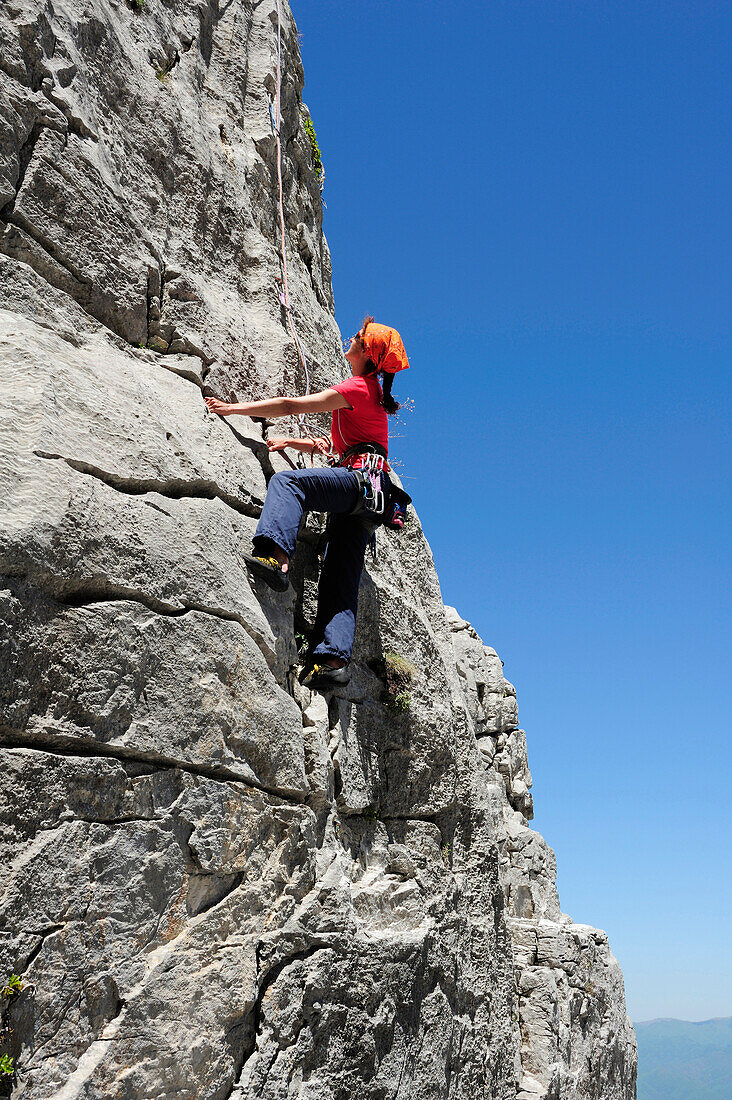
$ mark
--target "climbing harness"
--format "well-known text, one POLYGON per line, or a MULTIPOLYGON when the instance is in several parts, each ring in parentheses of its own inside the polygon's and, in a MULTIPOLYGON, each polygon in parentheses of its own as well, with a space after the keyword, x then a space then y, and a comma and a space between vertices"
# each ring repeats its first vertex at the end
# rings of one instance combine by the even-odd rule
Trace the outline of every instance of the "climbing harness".
POLYGON ((359 443, 349 448, 333 465, 353 469, 358 468, 372 472, 379 472, 390 469, 385 449, 376 444, 363 444, 359 443))
POLYGON ((386 451, 381 445, 374 443, 360 443, 348 448, 333 465, 351 470, 358 480, 359 494, 357 502, 350 514, 359 516, 365 525, 374 529, 382 523, 386 508, 387 497, 384 488, 384 483, 390 484, 386 470, 388 465, 386 451), (354 468, 357 461, 360 465, 354 468))
POLYGON ((340 466, 346 465, 351 459, 359 457, 366 458, 370 456, 377 456, 385 460, 387 459, 387 450, 381 445, 374 442, 364 441, 351 446, 336 459, 329 464, 340 466))
POLYGON ((390 477, 386 449, 373 441, 353 445, 332 465, 350 469, 359 481, 359 495, 357 503, 349 514, 361 517, 361 522, 375 533, 377 527, 384 525, 393 530, 402 531, 407 509, 413 499, 403 490, 393 483, 390 477), (358 460, 359 468, 353 468, 353 463, 358 460))

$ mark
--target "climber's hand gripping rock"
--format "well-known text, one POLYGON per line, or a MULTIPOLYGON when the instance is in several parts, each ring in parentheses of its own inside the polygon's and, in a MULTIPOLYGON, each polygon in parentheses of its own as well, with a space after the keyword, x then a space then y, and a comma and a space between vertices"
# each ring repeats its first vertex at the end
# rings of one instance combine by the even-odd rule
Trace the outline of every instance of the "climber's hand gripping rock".
POLYGON ((221 401, 213 397, 205 397, 205 402, 210 412, 223 416, 230 415, 233 410, 233 406, 229 403, 221 401))
POLYGON ((330 441, 324 437, 283 438, 275 437, 267 440, 267 445, 270 452, 274 451, 279 452, 289 448, 312 454, 327 454, 330 450, 330 441))

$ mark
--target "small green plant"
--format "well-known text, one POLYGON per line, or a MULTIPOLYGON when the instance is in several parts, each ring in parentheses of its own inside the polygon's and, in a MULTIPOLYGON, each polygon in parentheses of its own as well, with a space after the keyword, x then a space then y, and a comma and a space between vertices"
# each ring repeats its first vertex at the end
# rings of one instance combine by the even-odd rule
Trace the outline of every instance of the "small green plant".
POLYGON ((304 113, 302 115, 304 129, 310 143, 313 160, 313 165, 317 176, 319 187, 322 193, 324 184, 325 174, 320 151, 314 126, 309 116, 304 113))
MULTIPOLYGON (((11 973, 5 985, 0 991, 0 1041, 3 1045, 9 1043, 14 1030, 10 1023, 10 1002, 19 996, 25 988, 25 984, 17 974, 11 973)), ((0 1095, 4 1096, 9 1094, 12 1089, 16 1071, 13 1057, 7 1053, 1 1053, 0 1058, 0 1095)))
POLYGON ((443 861, 447 867, 449 865, 449 861, 452 849, 451 843, 447 842, 441 846, 441 850, 443 861))
POLYGON ((180 59, 179 51, 173 49, 172 52, 168 52, 160 65, 156 70, 156 77, 162 83, 166 83, 171 72, 180 59))
POLYGON ((372 821, 376 821, 376 809, 372 806, 364 808, 363 815, 367 820, 372 821))
POLYGON ((411 693, 404 691, 392 697, 390 695, 387 699, 387 706, 393 711, 397 713, 404 713, 410 709, 412 701, 411 693))
POLYGON ((164 353, 168 350, 169 344, 158 335, 152 335, 146 345, 148 349, 158 353, 164 353))
POLYGON ((390 651, 381 658, 369 661, 369 667, 382 681, 384 685, 381 700, 389 709, 396 713, 404 713, 410 709, 412 702, 412 696, 408 689, 416 675, 416 670, 412 664, 398 653, 390 651))
POLYGON ((145 0, 130 0, 131 5, 134 10, 138 11, 142 11, 145 4, 145 0))
POLYGON ((0 992, 1 995, 6 998, 10 998, 19 995, 25 987, 20 977, 15 974, 11 974, 5 987, 0 992))
POLYGON ((387 677, 388 679, 405 683, 411 683, 414 677, 416 670, 409 660, 394 651, 388 651, 384 656, 387 677))
POLYGON ((389 708, 397 713, 404 713, 410 709, 412 701, 411 693, 408 689, 412 683, 416 674, 416 669, 407 659, 395 652, 389 651, 384 656, 384 677, 386 689, 384 701, 389 708))

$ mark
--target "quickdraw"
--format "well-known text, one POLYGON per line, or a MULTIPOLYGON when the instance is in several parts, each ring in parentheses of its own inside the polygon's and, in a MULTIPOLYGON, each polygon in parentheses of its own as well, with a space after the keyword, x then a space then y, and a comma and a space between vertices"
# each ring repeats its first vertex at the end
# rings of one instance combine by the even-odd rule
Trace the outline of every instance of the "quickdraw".
POLYGON ((360 468, 351 471, 357 477, 359 484, 359 498, 350 514, 360 517, 363 523, 374 531, 381 525, 400 532, 403 528, 407 509, 413 498, 393 482, 390 478, 385 454, 376 453, 377 444, 363 444, 350 449, 342 456, 338 465, 349 468, 348 459, 358 457, 361 463, 360 468), (368 450, 360 450, 368 446, 368 450))
POLYGON ((359 481, 359 496, 357 504, 349 514, 361 516, 375 527, 381 525, 385 519, 387 503, 387 493, 384 492, 383 479, 390 485, 388 477, 384 471, 377 471, 364 468, 352 471, 359 481))

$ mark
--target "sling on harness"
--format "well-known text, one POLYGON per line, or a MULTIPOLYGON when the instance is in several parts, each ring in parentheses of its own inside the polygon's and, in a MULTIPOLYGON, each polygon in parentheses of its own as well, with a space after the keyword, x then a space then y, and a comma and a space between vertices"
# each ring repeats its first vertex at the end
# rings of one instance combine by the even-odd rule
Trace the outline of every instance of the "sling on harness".
POLYGON ((389 481, 388 476, 385 472, 378 472, 364 468, 352 471, 357 477, 359 484, 359 495, 357 503, 350 514, 360 517, 362 522, 367 526, 379 527, 385 520, 387 495, 384 490, 383 480, 389 481))
POLYGON ((403 530, 407 507, 413 499, 406 492, 392 482, 386 471, 374 472, 365 469, 353 470, 359 480, 360 496, 357 504, 350 514, 361 516, 364 523, 375 528, 382 525, 392 530, 399 531, 403 530))
POLYGON ((407 493, 392 482, 386 469, 387 451, 375 442, 358 443, 350 448, 341 456, 337 465, 349 468, 348 460, 356 455, 365 459, 360 469, 351 469, 359 481, 359 499, 349 514, 359 516, 363 524, 374 531, 381 525, 399 531, 403 529, 407 506, 413 500, 407 493))

